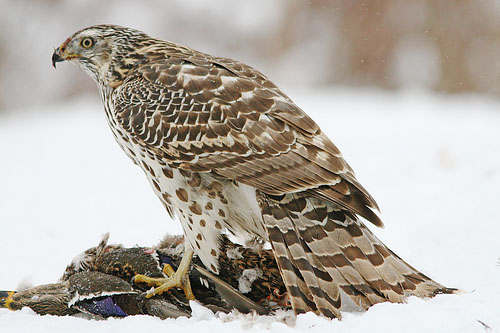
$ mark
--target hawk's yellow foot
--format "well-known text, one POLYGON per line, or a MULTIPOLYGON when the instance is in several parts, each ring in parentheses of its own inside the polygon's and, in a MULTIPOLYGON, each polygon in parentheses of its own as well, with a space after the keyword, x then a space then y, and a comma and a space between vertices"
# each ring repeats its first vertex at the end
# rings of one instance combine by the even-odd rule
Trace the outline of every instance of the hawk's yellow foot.
POLYGON ((165 264, 163 271, 168 277, 166 278, 153 278, 140 274, 136 275, 133 279, 135 283, 146 283, 148 286, 155 287, 152 291, 147 293, 145 297, 150 298, 155 295, 159 295, 175 287, 182 289, 185 295, 188 300, 194 300, 195 297, 192 291, 189 276, 189 270, 193 254, 193 250, 188 250, 184 255, 176 272, 169 264, 165 264))

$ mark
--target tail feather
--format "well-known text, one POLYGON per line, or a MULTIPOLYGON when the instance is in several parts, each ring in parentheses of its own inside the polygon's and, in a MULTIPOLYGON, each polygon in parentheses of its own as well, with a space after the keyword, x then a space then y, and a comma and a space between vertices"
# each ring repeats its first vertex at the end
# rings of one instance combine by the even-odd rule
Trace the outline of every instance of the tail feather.
POLYGON ((290 255, 286 247, 284 240, 277 240, 278 236, 275 230, 270 230, 270 236, 276 235, 275 240, 272 244, 275 257, 283 279, 285 286, 287 286, 288 293, 290 297, 293 308, 296 313, 303 313, 309 311, 317 312, 317 308, 310 293, 309 289, 305 283, 301 273, 292 263, 289 259, 290 255))
POLYGON ((268 229, 271 243, 286 286, 290 286, 289 290, 292 300, 292 305, 296 313, 300 313, 308 311, 313 311, 331 317, 341 315, 338 311, 340 303, 338 292, 338 287, 326 271, 317 263, 317 259, 311 253, 307 253, 301 243, 301 240, 298 234, 294 229, 290 218, 285 218, 279 227, 276 225, 268 229), (289 228, 284 232, 283 227, 289 228))
MULTIPOLYGON (((332 279, 338 283, 340 287, 346 287, 343 289, 349 289, 349 293, 354 302, 363 308, 367 308, 372 305, 381 301, 376 289, 371 286, 369 282, 374 280, 369 267, 362 267, 368 265, 362 261, 352 260, 358 250, 347 243, 348 237, 338 233, 334 234, 327 232, 328 228, 316 225, 312 225, 314 222, 306 221, 304 227, 300 229, 300 233, 305 242, 315 255, 319 257, 321 265, 326 268, 332 279), (333 238, 337 242, 331 242, 333 238), (314 234, 315 238, 310 234, 314 234)), ((330 228, 336 223, 328 219, 327 223, 330 228)))
POLYGON ((412 295, 423 297, 431 297, 439 293, 451 293, 455 290, 443 286, 429 278, 408 264, 390 250, 357 218, 337 205, 305 194, 288 194, 281 197, 270 197, 261 193, 262 215, 275 256, 294 309, 296 313, 311 311, 330 317, 340 318, 342 306, 341 300, 348 301, 365 310, 374 304, 386 301, 395 302, 403 302, 407 296, 412 295))
POLYGON ((338 287, 334 284, 332 279, 323 268, 311 251, 306 253, 305 248, 301 243, 300 237, 296 231, 290 231, 285 234, 285 241, 294 264, 302 275, 307 286, 313 297, 314 302, 317 306, 318 311, 323 314, 328 316, 332 316, 337 307, 338 291, 338 287), (332 295, 334 299, 333 299, 328 295, 332 295))
POLYGON ((316 256, 320 257, 320 261, 332 277, 351 298, 355 304, 364 309, 383 300, 378 290, 385 287, 384 281, 380 281, 368 260, 355 260, 359 258, 367 259, 359 248, 355 246, 352 235, 346 230, 345 223, 355 223, 349 216, 343 214, 341 222, 333 220, 340 215, 335 212, 328 213, 327 204, 314 198, 304 198, 306 202, 305 210, 309 210, 296 222, 301 225, 298 229, 303 240, 316 256), (318 224, 319 220, 323 224, 318 224))

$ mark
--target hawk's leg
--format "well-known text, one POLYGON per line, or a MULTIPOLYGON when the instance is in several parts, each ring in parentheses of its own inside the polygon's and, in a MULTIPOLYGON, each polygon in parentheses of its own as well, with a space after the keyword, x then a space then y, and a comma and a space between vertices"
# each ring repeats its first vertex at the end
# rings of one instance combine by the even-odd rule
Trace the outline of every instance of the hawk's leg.
POLYGON ((188 250, 184 255, 176 272, 169 264, 165 264, 163 271, 168 277, 166 278, 153 278, 139 274, 134 276, 134 282, 138 283, 142 282, 156 288, 146 294, 147 299, 155 295, 160 295, 164 292, 169 290, 175 287, 183 289, 185 295, 188 300, 194 300, 195 298, 191 288, 189 277, 189 270, 193 254, 193 250, 188 250))

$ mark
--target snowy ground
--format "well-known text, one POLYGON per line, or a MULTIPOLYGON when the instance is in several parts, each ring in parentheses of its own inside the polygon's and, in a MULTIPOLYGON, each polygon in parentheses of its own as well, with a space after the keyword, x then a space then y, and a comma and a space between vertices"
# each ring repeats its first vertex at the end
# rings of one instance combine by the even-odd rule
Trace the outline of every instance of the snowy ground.
MULTIPOLYGON (((116 332, 181 330, 185 332, 206 331, 232 332, 245 330, 282 332, 315 331, 361 332, 365 331, 406 332, 485 331, 481 321, 496 331, 500 331, 500 179, 500 101, 476 96, 449 97, 415 92, 389 93, 366 90, 328 90, 312 93, 292 89, 289 93, 301 107, 313 117, 340 148, 357 173, 358 178, 378 201, 386 227, 376 234, 397 253, 413 265, 443 284, 465 290, 463 295, 443 295, 430 300, 411 298, 407 304, 378 304, 363 314, 345 314, 343 321, 322 319, 312 314, 300 315, 292 328, 273 317, 214 316, 205 308, 198 308, 193 318, 162 321, 156 318, 142 316, 96 321, 67 317, 39 317, 29 310, 16 312, 0 309, 0 327, 2 332, 116 332)), ((74 255, 96 244, 101 234, 109 231, 114 243, 149 245, 156 243, 165 232, 180 233, 180 226, 170 220, 151 190, 141 171, 128 160, 115 143, 107 127, 97 96, 52 107, 10 112, 0 117, 0 232, 0 289, 15 289, 22 285, 55 282, 74 255)))

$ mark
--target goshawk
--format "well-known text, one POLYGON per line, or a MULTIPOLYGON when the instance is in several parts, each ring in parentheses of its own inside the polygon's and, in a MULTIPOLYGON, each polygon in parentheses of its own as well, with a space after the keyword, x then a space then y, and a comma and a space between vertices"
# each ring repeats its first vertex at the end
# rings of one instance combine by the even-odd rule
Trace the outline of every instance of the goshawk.
MULTIPOLYGON (((356 179, 354 173, 337 148, 314 121, 262 73, 238 61, 212 56, 181 45, 151 37, 137 30, 113 25, 97 25, 78 31, 65 40, 53 53, 52 62, 71 61, 90 75, 97 83, 109 125, 118 143, 133 162, 142 168, 153 189, 171 215, 177 215, 183 227, 188 255, 194 251, 208 269, 217 274, 219 270, 220 236, 226 231, 244 239, 259 239, 270 243, 295 313, 311 311, 330 317, 340 317, 341 306, 355 306, 363 309, 383 301, 402 302, 407 295, 431 296, 443 292, 453 292, 413 268, 387 248, 365 225, 361 217, 377 226, 382 226, 374 199, 356 179)), ((165 272, 172 277, 158 281, 146 280, 158 286, 156 294, 175 286, 184 286, 189 297, 189 286, 185 278, 186 265, 182 265, 176 274, 170 269, 165 272)))

